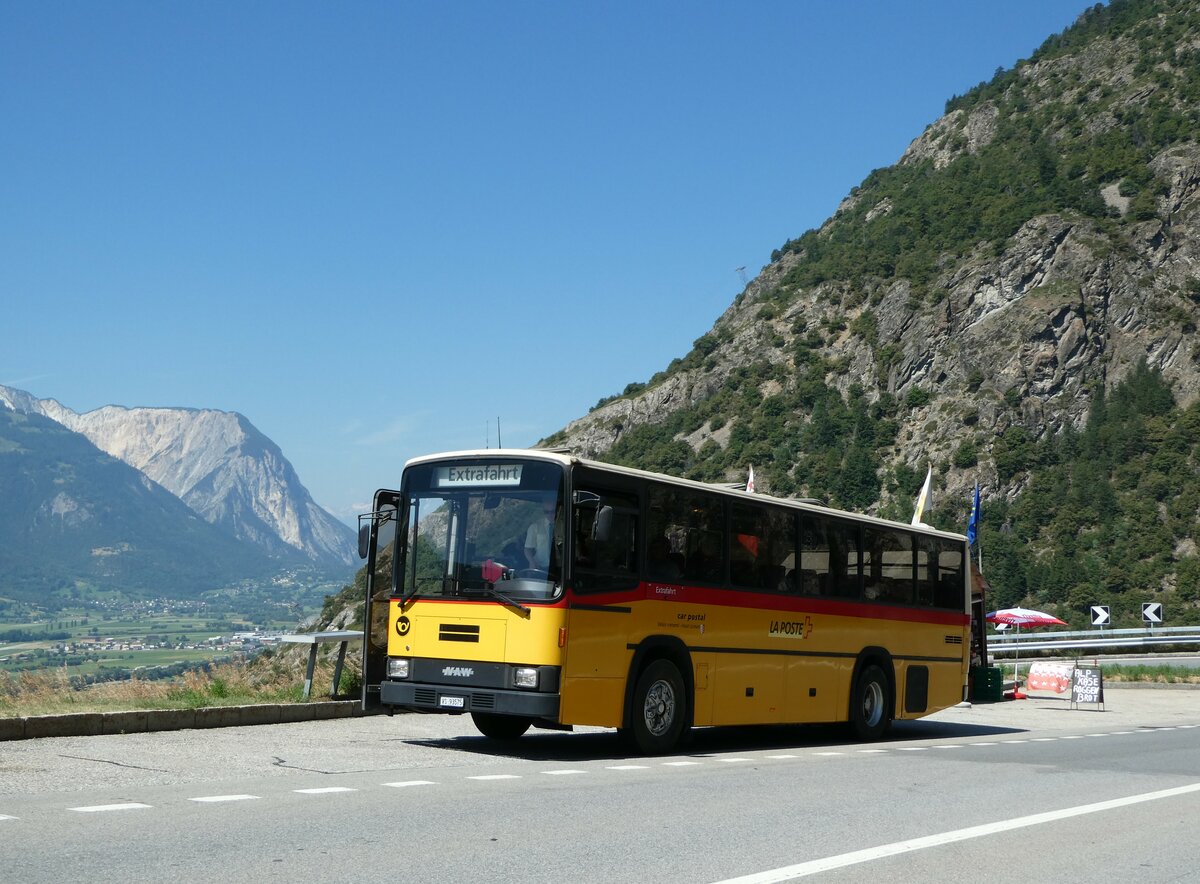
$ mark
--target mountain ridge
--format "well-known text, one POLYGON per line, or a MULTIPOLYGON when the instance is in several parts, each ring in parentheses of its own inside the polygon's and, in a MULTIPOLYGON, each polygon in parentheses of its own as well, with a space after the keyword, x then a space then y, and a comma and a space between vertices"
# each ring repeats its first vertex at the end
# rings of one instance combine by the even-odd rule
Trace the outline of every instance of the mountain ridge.
MULTIPOLYGON (((1195 316, 1200 297, 1200 143, 1200 13, 1180 0, 1117 2, 1084 14, 1074 28, 1048 39, 1033 57, 947 103, 947 113, 917 136, 894 166, 871 172, 822 226, 786 243, 691 350, 645 384, 635 383, 540 443, 570 446, 585 455, 666 467, 699 478, 736 482, 750 465, 776 494, 825 497, 843 505, 894 511, 911 493, 911 477, 931 461, 943 469, 942 488, 956 496, 978 479, 997 488, 991 448, 1010 426, 1022 427, 1038 437, 1081 425, 1098 389, 1112 389, 1144 357, 1166 377, 1183 406, 1200 396, 1200 361, 1195 316), (840 497, 794 443, 822 418, 820 407, 853 408, 858 397, 877 422, 893 422, 895 430, 861 447, 871 458, 878 491, 868 499, 840 497)), ((838 469, 856 446, 845 446, 838 469)))
POLYGON ((7 401, 14 410, 40 414, 87 438, 100 449, 148 476, 209 522, 279 558, 299 553, 304 559, 325 567, 343 567, 355 563, 353 531, 314 502, 283 452, 242 414, 213 409, 105 406, 80 414, 52 399, 39 399, 23 391, 0 386, 0 402, 7 401))
POLYGON ((187 505, 144 474, 97 448, 87 438, 36 412, 19 412, 0 402, 0 537, 0 570, 6 595, 46 605, 52 596, 75 597, 88 586, 146 594, 184 596, 275 574, 282 564, 205 521, 187 505))

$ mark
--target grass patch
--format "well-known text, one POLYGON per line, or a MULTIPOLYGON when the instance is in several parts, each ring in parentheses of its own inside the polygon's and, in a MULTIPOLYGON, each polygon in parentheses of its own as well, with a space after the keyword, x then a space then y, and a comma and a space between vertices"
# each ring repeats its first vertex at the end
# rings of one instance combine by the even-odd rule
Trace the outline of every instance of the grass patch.
MULTIPOLYGON (((307 649, 301 649, 302 653, 265 654, 248 661, 237 661, 215 665, 207 671, 194 671, 169 680, 146 680, 135 676, 126 680, 83 686, 72 680, 75 671, 62 668, 12 674, 0 672, 0 718, 87 712, 188 709, 268 703, 304 703, 302 696, 307 649)), ((319 658, 311 701, 328 700, 327 691, 332 678, 333 660, 319 658)), ((348 654, 342 680, 342 690, 358 681, 356 655, 348 654)))
POLYGON ((1113 681, 1143 683, 1188 684, 1200 684, 1200 670, 1164 664, 1144 665, 1115 664, 1102 667, 1105 680, 1113 681))
MULTIPOLYGON (((1104 680, 1108 682, 1159 684, 1191 684, 1200 685, 1200 669, 1164 664, 1128 664, 1106 663, 1101 658, 1100 663, 1104 680)), ((999 664, 1003 669, 1005 678, 1011 678, 1013 671, 1013 661, 1005 661, 999 664)), ((1031 661, 1022 658, 1020 662, 1020 669, 1023 678, 1028 677, 1028 668, 1031 661)))

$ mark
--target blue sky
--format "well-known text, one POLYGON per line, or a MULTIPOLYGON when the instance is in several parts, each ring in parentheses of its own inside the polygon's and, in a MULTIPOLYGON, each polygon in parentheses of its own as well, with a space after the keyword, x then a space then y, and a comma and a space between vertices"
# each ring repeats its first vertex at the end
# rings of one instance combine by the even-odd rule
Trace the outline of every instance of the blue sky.
POLYGON ((368 504, 375 487, 395 485, 408 456, 494 443, 498 416, 506 445, 529 445, 687 352, 743 288, 737 267, 753 277, 779 245, 821 223, 872 169, 892 164, 951 98, 1028 55, 1091 4, 1053 0, 894 2, 547 3, 40 2, 0 3, 0 381, 83 412, 106 404, 203 407, 239 411, 280 445, 317 501, 344 519, 368 504))

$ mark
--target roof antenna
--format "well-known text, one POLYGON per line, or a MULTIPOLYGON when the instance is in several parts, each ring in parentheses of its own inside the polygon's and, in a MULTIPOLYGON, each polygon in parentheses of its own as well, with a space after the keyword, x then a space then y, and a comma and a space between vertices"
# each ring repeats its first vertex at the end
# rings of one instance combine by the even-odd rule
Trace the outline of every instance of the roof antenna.
POLYGON ((498 448, 502 448, 501 438, 500 431, 500 418, 498 415, 497 420, 497 442, 498 448))

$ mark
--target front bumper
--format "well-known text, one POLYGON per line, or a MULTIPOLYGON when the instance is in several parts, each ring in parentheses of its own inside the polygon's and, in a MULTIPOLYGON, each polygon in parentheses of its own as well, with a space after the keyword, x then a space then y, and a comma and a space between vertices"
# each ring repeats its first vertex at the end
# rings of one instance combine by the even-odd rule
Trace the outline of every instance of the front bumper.
POLYGON ((481 712, 514 715, 557 721, 560 703, 560 694, 439 684, 384 680, 380 685, 380 699, 383 704, 420 710, 452 713, 481 712))

